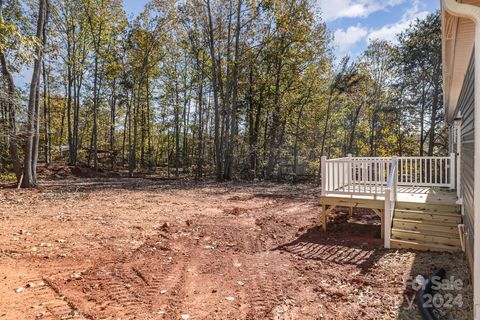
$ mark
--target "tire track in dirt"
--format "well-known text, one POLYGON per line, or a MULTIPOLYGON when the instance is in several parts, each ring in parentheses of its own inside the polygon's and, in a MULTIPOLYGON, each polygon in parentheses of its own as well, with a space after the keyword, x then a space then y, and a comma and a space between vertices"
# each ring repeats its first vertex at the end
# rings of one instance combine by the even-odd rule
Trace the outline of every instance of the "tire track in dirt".
POLYGON ((249 311, 246 318, 249 319, 271 319, 273 316, 273 311, 274 307, 278 304, 279 300, 277 296, 276 288, 271 282, 266 280, 266 272, 260 272, 260 274, 252 279, 252 286, 249 291, 250 291, 249 304, 250 304, 249 311))
POLYGON ((186 268, 185 265, 186 262, 184 258, 167 259, 167 262, 160 268, 151 268, 153 264, 143 265, 137 269, 143 274, 145 279, 148 283, 148 285, 145 289, 144 297, 152 309, 152 313, 164 314, 168 317, 174 318, 178 315, 181 303, 183 299, 186 268))
POLYGON ((96 266, 86 270, 73 278, 68 274, 57 275, 49 279, 53 286, 68 299, 74 302, 81 310, 88 310, 89 317, 96 319, 110 319, 114 317, 124 319, 137 319, 176 318, 178 311, 178 306, 183 299, 183 286, 185 275, 185 262, 187 255, 180 255, 173 251, 165 253, 164 249, 160 250, 150 243, 144 245, 129 256, 125 256, 103 264, 99 261, 96 266))
MULTIPOLYGON (((74 305, 70 304, 68 300, 57 292, 41 275, 42 272, 38 270, 34 272, 31 267, 25 267, 25 265, 12 263, 14 260, 4 259, 0 259, 0 269, 5 275, 2 282, 2 288, 14 293, 9 301, 11 305, 15 305, 19 299, 25 304, 29 306, 28 310, 24 310, 24 317, 48 319, 66 319, 83 320, 89 318, 81 314, 74 305)), ((52 270, 58 270, 54 265, 52 270)), ((34 259, 29 261, 36 261, 34 259)))
POLYGON ((70 301, 59 293, 58 289, 47 280, 43 277, 42 282, 45 282, 47 286, 41 288, 35 292, 33 292, 35 300, 39 298, 44 302, 40 303, 44 305, 47 311, 45 314, 39 313, 36 318, 40 317, 43 319, 64 319, 81 320, 92 319, 90 316, 83 313, 70 301))
POLYGON ((109 270, 105 277, 100 277, 87 280, 98 285, 100 288, 104 288, 107 292, 107 296, 103 298, 103 302, 96 306, 100 310, 94 312, 101 314, 101 319, 107 319, 110 314, 111 316, 111 310, 115 310, 114 313, 117 317, 128 319, 133 319, 135 316, 135 306, 142 302, 140 298, 134 293, 136 292, 130 290, 131 286, 130 282, 140 282, 135 280, 135 276, 132 274, 127 274, 130 270, 121 265, 120 268, 114 265, 106 270, 109 270))
POLYGON ((73 304, 84 310, 88 310, 88 317, 95 318, 106 319, 104 312, 110 310, 112 305, 122 306, 120 310, 114 310, 114 314, 119 316, 126 317, 130 317, 129 307, 137 298, 127 290, 121 279, 125 277, 124 271, 112 262, 108 262, 104 266, 97 268, 90 268, 83 272, 63 273, 46 278, 46 280, 49 284, 59 295, 63 295, 73 304), (105 289, 103 303, 95 305, 98 298, 90 294, 96 289, 105 289), (77 290, 81 290, 81 292, 87 296, 88 308, 83 307, 84 302, 76 293, 77 290))
POLYGON ((235 318, 258 319, 299 319, 295 315, 297 308, 293 299, 286 298, 284 293, 290 284, 285 283, 282 279, 285 275, 284 266, 274 267, 279 261, 270 259, 271 251, 284 243, 289 235, 285 231, 285 227, 291 229, 293 234, 299 229, 288 222, 288 217, 274 216, 281 211, 287 211, 295 208, 297 204, 286 207, 284 203, 278 202, 268 208, 264 208, 263 216, 258 219, 247 212, 232 216, 223 217, 212 222, 204 218, 195 225, 201 230, 208 230, 208 234, 215 236, 208 242, 201 240, 205 244, 213 242, 220 246, 211 250, 210 256, 203 252, 195 253, 198 261, 216 261, 201 276, 200 281, 210 288, 213 284, 223 288, 215 295, 209 295, 208 290, 200 297, 189 297, 189 305, 202 305, 207 306, 216 300, 217 305, 213 305, 210 312, 203 311, 196 308, 192 310, 195 319, 224 319, 235 318), (224 300, 230 296, 235 299, 228 303, 224 300), (228 277, 218 277, 218 273, 230 276, 228 277), (241 285, 236 284, 239 279, 243 280, 241 285), (232 274, 237 278, 231 279, 232 274), (244 271, 236 273, 239 269, 244 271))
POLYGON ((310 281, 316 281, 306 279, 304 274, 295 267, 296 260, 277 251, 268 250, 252 256, 246 257, 245 264, 249 266, 247 273, 252 276, 247 284, 243 289, 247 297, 248 308, 246 314, 246 319, 269 319, 280 320, 303 319, 318 319, 313 317, 306 317, 302 315, 300 305, 305 298, 311 303, 313 302, 306 292, 310 281), (302 283, 302 289, 299 291, 299 283, 302 283))
POLYGON ((241 265, 236 258, 220 250, 209 249, 197 246, 191 255, 196 257, 189 262, 184 285, 186 297, 185 301, 181 304, 182 312, 189 314, 192 319, 206 319, 210 320, 219 319, 241 319, 243 301, 246 300, 246 294, 236 282, 244 278, 239 266, 241 265))

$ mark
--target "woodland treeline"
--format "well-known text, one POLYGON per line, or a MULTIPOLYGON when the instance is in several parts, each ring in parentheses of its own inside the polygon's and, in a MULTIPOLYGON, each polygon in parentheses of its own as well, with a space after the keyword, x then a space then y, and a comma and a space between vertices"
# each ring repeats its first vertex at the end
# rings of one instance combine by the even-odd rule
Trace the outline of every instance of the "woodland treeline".
POLYGON ((0 0, 0 59, 1 69, 0 92, 0 148, 1 170, 13 172, 24 187, 36 186, 36 165, 62 161, 73 166, 90 166, 95 172, 102 169, 127 170, 130 176, 145 172, 167 172, 172 175, 191 175, 197 178, 212 176, 218 179, 270 179, 278 177, 281 168, 292 168, 293 175, 299 174, 297 168, 303 166, 302 174, 318 179, 321 156, 336 157, 350 153, 363 156, 440 154, 446 151, 446 130, 443 124, 441 62, 440 20, 438 12, 416 21, 392 43, 378 40, 370 42, 368 49, 356 59, 334 57, 332 37, 312 0, 153 0, 138 17, 127 17, 120 0, 0 0), (16 86, 16 80, 26 70, 32 71, 25 87, 16 86))

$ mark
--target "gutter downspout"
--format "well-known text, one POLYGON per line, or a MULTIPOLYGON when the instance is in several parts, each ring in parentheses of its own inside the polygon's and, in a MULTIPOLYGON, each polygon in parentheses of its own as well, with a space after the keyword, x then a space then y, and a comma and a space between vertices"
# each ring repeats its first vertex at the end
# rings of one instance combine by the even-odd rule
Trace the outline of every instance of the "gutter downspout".
POLYGON ((479 86, 480 82, 480 7, 472 5, 459 3, 455 0, 442 0, 444 10, 453 16, 465 18, 472 20, 475 24, 474 73, 474 153, 474 244, 473 273, 474 295, 474 320, 480 320, 480 90, 479 86))

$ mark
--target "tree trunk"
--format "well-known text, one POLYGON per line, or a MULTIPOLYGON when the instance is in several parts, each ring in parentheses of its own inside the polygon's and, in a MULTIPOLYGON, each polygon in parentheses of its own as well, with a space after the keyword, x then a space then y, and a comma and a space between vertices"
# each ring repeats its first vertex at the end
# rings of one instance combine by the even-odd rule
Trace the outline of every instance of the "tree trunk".
POLYGON ((94 93, 93 116, 93 121, 92 138, 92 142, 94 162, 94 176, 96 176, 98 168, 98 159, 97 130, 97 116, 99 104, 98 75, 98 55, 96 52, 94 62, 94 93))
POLYGON ((51 160, 50 157, 50 105, 49 82, 49 76, 47 76, 47 71, 45 66, 45 62, 43 62, 43 102, 44 136, 44 160, 46 165, 49 165, 51 160))
POLYGON ((294 150, 294 156, 293 154, 294 160, 293 167, 294 172, 294 176, 296 176, 297 169, 298 163, 298 143, 300 132, 300 125, 303 114, 303 109, 304 111, 305 104, 302 104, 298 113, 298 115, 295 127, 295 131, 294 150))
POLYGON ((275 87, 274 108, 272 116, 272 124, 271 124, 269 148, 268 161, 266 171, 266 178, 270 180, 273 176, 273 171, 275 166, 277 151, 277 136, 278 126, 281 121, 280 118, 281 107, 280 104, 280 82, 282 66, 282 58, 276 58, 278 59, 276 67, 275 82, 275 87))
MULTIPOLYGON (((84 74, 75 69, 76 63, 74 63, 74 69, 75 73, 74 80, 74 98, 73 96, 74 104, 73 133, 73 164, 76 164, 78 157, 78 148, 80 144, 79 141, 79 127, 80 109, 81 91, 83 83, 84 74)), ((87 56, 85 44, 86 41, 83 41, 82 54, 83 54, 82 59, 80 64, 83 65, 85 62, 87 56)), ((76 48, 76 41, 73 41, 74 48, 76 48)))
MULTIPOLYGON (((255 111, 254 104, 253 78, 253 69, 250 65, 249 76, 249 82, 248 97, 247 102, 248 100, 248 121, 249 143, 249 168, 250 172, 255 172, 256 157, 256 153, 255 149, 256 149, 254 125, 254 115, 255 111)), ((258 131, 257 134, 258 136, 258 131)))
POLYGON ((212 88, 214 96, 214 136, 215 152, 216 174, 217 180, 222 180, 222 147, 220 139, 219 130, 220 121, 219 106, 218 94, 217 81, 216 56, 214 46, 213 22, 211 13, 210 0, 206 0, 208 18, 209 34, 209 49, 212 62, 211 63, 211 74, 212 88))
MULTIPOLYGON (((37 174, 36 169, 38 161, 39 154, 40 140, 40 73, 38 79, 38 83, 36 88, 35 107, 35 134, 32 147, 33 151, 32 158, 32 179, 35 185, 37 185, 37 174)), ((42 35, 42 43, 43 51, 47 44, 46 42, 47 38, 46 29, 48 23, 49 17, 49 3, 47 0, 45 3, 45 20, 43 24, 42 35)), ((41 61, 40 65, 41 69, 44 65, 43 61, 41 61)))
POLYGON ((146 112, 147 116, 146 119, 147 131, 146 129, 147 137, 147 156, 148 166, 149 170, 154 169, 155 165, 155 160, 154 162, 153 154, 151 138, 151 116, 150 95, 150 79, 148 71, 147 70, 146 83, 146 112))
POLYGON ((37 176, 35 168, 37 167, 39 150, 40 127, 40 79, 37 88, 35 102, 35 125, 34 132, 35 132, 32 149, 33 150, 32 155, 32 179, 35 185, 37 185, 37 176))
POLYGON ((126 145, 127 132, 129 132, 129 128, 128 130, 130 122, 130 113, 131 105, 130 103, 128 91, 127 90, 126 96, 126 100, 127 108, 125 117, 124 122, 123 132, 122 149, 122 167, 126 166, 125 165, 126 145))
MULTIPOLYGON (((39 46, 36 51, 36 56, 33 71, 29 97, 28 108, 26 140, 24 162, 22 186, 28 188, 36 186, 35 175, 36 167, 34 167, 35 150, 34 147, 36 137, 36 123, 38 115, 37 113, 36 102, 37 90, 39 82, 41 69, 41 64, 44 50, 43 46, 39 46)), ((39 10, 36 37, 41 40, 44 27, 47 3, 46 5, 47 0, 39 0, 39 10)))
POLYGON ((130 144, 129 159, 129 177, 133 178, 136 168, 136 160, 137 144, 138 122, 138 116, 141 98, 141 83, 139 83, 137 92, 136 97, 136 102, 134 103, 133 116, 133 143, 130 144))
POLYGON ((422 96, 421 100, 422 100, 421 104, 420 119, 420 138, 419 149, 420 156, 424 156, 424 147, 425 137, 424 139, 425 133, 425 128, 424 130, 425 122, 425 106, 426 102, 425 93, 425 86, 422 80, 422 96))
POLYGON ((241 12, 242 0, 238 0, 237 11, 235 37, 233 76, 232 86, 233 90, 232 96, 231 115, 230 133, 229 140, 226 152, 226 156, 224 178, 228 180, 232 180, 233 170, 233 152, 235 145, 235 141, 237 133, 236 130, 237 129, 236 116, 238 97, 238 83, 239 73, 238 69, 239 59, 239 48, 241 25, 241 12))
POLYGON ((430 123, 429 144, 428 149, 428 156, 433 156, 434 151, 436 131, 435 132, 438 115, 437 116, 438 110, 439 100, 440 82, 438 79, 440 76, 440 69, 442 67, 438 64, 435 68, 435 72, 433 77, 434 85, 432 104, 431 116, 430 123))
MULTIPOLYGON (((110 117, 110 133, 109 137, 110 151, 114 156, 115 144, 115 135, 116 113, 116 80, 113 81, 112 96, 111 100, 110 117)), ((115 167, 115 162, 116 161, 112 160, 112 169, 116 168, 115 167)))
MULTIPOLYGON (((13 165, 13 169, 16 175, 17 183, 19 183, 22 178, 22 170, 21 163, 18 150, 18 139, 16 129, 15 93, 15 86, 13 77, 9 69, 4 52, 0 51, 0 59, 1 71, 7 83, 7 99, 8 127, 7 136, 9 147, 10 156, 12 160, 13 165)), ((0 0, 0 19, 4 20, 3 19, 3 0, 0 0)))
POLYGON ((322 139, 320 150, 320 157, 322 157, 325 153, 326 138, 328 130, 328 128, 331 112, 331 106, 333 102, 333 92, 331 91, 329 95, 329 99, 327 105, 327 113, 325 117, 325 122, 323 130, 322 139))
POLYGON ((174 108, 175 134, 174 132, 175 138, 175 176, 177 177, 179 176, 180 148, 180 126, 179 121, 180 123, 179 116, 180 111, 179 108, 180 100, 179 96, 178 79, 177 80, 175 84, 175 104, 174 108))
POLYGON ((197 99, 198 109, 197 114, 198 112, 198 133, 197 156, 197 168, 196 173, 197 179, 201 179, 203 176, 203 160, 204 162, 203 155, 203 90, 204 92, 203 83, 204 79, 203 78, 203 60, 200 64, 199 52, 197 50, 196 55, 196 61, 198 76, 198 94, 197 99))
MULTIPOLYGON (((10 156, 12 160, 13 166, 14 171, 17 179, 17 183, 20 182, 22 175, 22 168, 18 150, 18 139, 16 130, 15 91, 15 87, 13 77, 9 70, 7 62, 4 53, 0 51, 0 61, 2 73, 7 82, 7 88, 8 92, 7 99, 8 127, 7 136, 9 147, 10 156)), ((2 5, 1 0, 0 0, 0 9, 2 5)))
POLYGON ((355 139, 355 134, 357 129, 358 121, 360 113, 362 106, 360 103, 355 109, 354 114, 353 120, 351 126, 349 137, 348 147, 347 148, 346 153, 353 153, 353 147, 355 139))
POLYGON ((72 109, 72 91, 73 79, 71 61, 75 58, 71 52, 72 51, 71 46, 71 40, 70 31, 67 30, 68 35, 67 36, 67 130, 68 134, 69 154, 69 165, 75 165, 74 147, 74 143, 72 137, 72 117, 71 113, 72 109))

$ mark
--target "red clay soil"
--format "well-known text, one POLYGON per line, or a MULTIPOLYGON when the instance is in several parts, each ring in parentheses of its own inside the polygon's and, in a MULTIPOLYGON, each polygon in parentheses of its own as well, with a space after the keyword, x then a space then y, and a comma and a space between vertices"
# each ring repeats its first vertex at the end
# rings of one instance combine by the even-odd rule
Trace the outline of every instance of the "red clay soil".
POLYGON ((429 274, 440 264, 446 265, 447 271, 465 281, 465 303, 463 307, 445 311, 453 319, 469 319, 471 287, 466 263, 461 255, 420 253, 382 250, 378 220, 367 211, 356 211, 352 220, 341 210, 332 215, 327 234, 318 227, 318 189, 307 185, 295 186, 258 183, 217 184, 212 182, 166 181, 151 179, 91 179, 64 177, 43 182, 38 190, 0 189, 0 319, 416 319, 418 315, 415 308, 409 310, 405 295, 409 295, 407 281, 418 273, 429 274))

